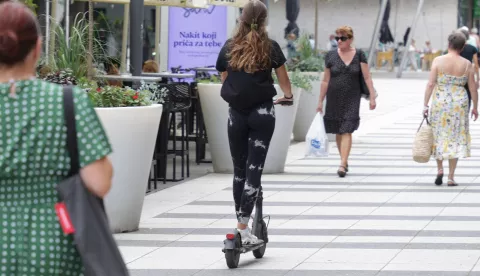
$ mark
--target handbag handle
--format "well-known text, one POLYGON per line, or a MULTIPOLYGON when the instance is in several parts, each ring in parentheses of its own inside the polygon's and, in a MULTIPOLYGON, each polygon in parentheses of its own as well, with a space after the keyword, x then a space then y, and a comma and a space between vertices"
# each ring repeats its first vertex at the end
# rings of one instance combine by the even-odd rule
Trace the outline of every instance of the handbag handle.
POLYGON ((75 114, 74 106, 73 87, 71 86, 65 86, 63 89, 63 94, 64 116, 67 129, 67 148, 69 153, 70 159, 70 166, 69 177, 79 173, 80 168, 78 150, 77 136, 75 114))
POLYGON ((418 129, 417 130, 418 133, 421 128, 424 122, 426 121, 428 126, 430 126, 430 123, 427 116, 424 115, 424 117, 418 129))

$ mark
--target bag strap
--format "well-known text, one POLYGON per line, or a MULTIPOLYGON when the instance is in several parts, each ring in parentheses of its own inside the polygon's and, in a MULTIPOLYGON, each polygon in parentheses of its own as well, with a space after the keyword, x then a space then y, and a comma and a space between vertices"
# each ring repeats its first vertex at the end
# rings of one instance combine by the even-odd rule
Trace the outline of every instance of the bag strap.
POLYGON ((361 55, 360 49, 356 48, 355 50, 356 50, 355 56, 358 58, 360 69, 360 77, 363 78, 363 73, 361 69, 361 63, 360 59, 361 55))
POLYGON ((63 89, 63 97, 64 115, 65 121, 67 128, 67 148, 70 158, 70 166, 69 177, 79 173, 80 168, 78 150, 77 136, 76 125, 74 104, 73 87, 71 86, 65 86, 63 89))
POLYGON ((424 117, 418 129, 417 128, 417 133, 421 128, 422 126, 425 121, 428 123, 426 124, 430 126, 430 123, 427 116, 424 116, 424 117))

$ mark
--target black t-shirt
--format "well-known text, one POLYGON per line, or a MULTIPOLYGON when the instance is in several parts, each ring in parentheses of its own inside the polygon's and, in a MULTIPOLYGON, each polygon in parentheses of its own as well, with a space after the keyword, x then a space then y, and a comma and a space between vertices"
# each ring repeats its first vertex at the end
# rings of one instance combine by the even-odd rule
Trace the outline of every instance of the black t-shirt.
POLYGON ((477 48, 469 44, 466 44, 463 50, 460 54, 461 56, 471 62, 473 62, 473 58, 474 54, 477 54, 478 52, 477 48))
POLYGON ((271 57, 271 67, 267 70, 263 70, 252 73, 247 73, 243 70, 239 71, 233 71, 229 64, 228 54, 229 50, 228 47, 230 40, 229 38, 221 50, 216 63, 216 69, 220 72, 228 71, 228 75, 221 89, 221 96, 232 108, 243 110, 255 107, 265 102, 274 100, 272 98, 276 95, 276 91, 274 87, 274 82, 272 76, 272 69, 276 69, 282 66, 287 61, 277 41, 271 40, 272 44, 270 59, 271 57))

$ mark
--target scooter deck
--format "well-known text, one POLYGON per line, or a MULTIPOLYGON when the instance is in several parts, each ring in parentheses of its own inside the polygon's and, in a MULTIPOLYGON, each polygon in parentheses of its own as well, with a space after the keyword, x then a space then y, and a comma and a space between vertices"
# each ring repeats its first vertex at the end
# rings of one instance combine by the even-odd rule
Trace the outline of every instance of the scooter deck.
POLYGON ((265 242, 263 242, 253 245, 244 245, 240 248, 239 249, 240 253, 247 253, 254 250, 258 249, 264 246, 265 244, 265 242))

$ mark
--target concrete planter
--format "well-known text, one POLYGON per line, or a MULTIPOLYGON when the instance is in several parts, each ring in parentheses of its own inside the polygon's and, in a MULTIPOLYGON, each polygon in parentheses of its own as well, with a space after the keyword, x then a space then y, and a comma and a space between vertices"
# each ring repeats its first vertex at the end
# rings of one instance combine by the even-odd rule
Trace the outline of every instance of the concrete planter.
MULTIPOLYGON (((228 114, 228 104, 220 97, 221 84, 215 84, 198 84, 199 95, 209 142, 213 165, 215 173, 233 173, 233 166, 230 153, 227 130, 228 114)), ((293 93, 296 100, 294 105, 289 107, 279 106, 275 106, 276 116, 276 124, 263 172, 267 174, 272 173, 282 173, 284 170, 294 122, 301 94, 298 89, 294 89, 293 93)), ((275 87, 279 96, 284 95, 280 88, 277 84, 275 87)))
POLYGON ((163 105, 153 105, 144 107, 98 108, 95 109, 103 125, 108 136, 113 149, 113 153, 110 157, 113 165, 114 173, 112 188, 105 199, 105 206, 109 218, 111 229, 115 233, 134 231, 138 230, 144 199, 148 181, 158 128, 162 114, 163 105))

